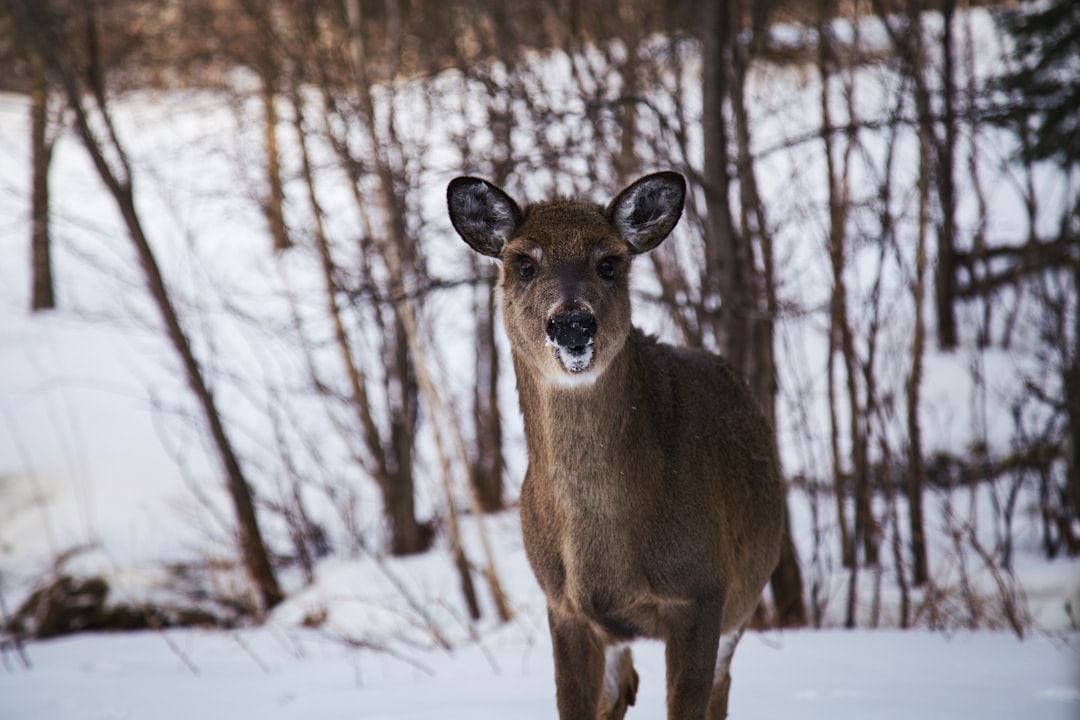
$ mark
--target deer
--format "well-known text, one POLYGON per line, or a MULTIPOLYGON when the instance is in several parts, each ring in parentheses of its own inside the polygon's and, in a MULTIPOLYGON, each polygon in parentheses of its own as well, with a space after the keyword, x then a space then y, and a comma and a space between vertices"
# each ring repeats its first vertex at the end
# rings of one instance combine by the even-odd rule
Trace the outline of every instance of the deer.
POLYGON ((521 206, 499 187, 481 178, 459 177, 448 183, 447 198, 452 227, 474 251, 501 261, 497 290, 516 377, 528 462, 518 502, 525 553, 544 595, 553 650, 557 708, 561 720, 619 720, 637 698, 638 680, 628 642, 640 637, 664 641, 668 720, 719 720, 727 716, 732 653, 779 559, 783 500, 773 433, 745 381, 718 354, 663 343, 632 325, 629 277, 632 258, 656 248, 672 231, 682 215, 687 183, 680 173, 665 171, 644 176, 618 193, 606 207, 583 200, 562 198, 521 206))

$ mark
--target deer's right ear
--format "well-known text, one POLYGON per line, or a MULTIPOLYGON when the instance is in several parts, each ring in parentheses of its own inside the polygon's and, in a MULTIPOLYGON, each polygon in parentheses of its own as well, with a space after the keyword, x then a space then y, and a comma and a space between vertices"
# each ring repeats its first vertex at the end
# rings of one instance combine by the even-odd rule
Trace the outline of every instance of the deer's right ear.
POLYGON ((470 177, 459 177, 450 182, 447 191, 449 215, 455 230, 477 253, 500 258, 503 248, 522 221, 522 212, 514 200, 498 187, 482 179, 470 177))

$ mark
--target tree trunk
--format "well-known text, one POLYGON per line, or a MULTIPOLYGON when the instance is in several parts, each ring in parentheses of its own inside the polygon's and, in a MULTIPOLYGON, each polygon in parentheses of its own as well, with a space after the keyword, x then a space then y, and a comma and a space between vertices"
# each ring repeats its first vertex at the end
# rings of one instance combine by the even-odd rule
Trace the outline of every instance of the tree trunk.
POLYGON ((313 229, 316 249, 320 260, 327 310, 333 325, 334 337, 349 384, 349 400, 356 414, 366 454, 361 456, 360 463, 374 480, 382 495, 384 515, 388 521, 391 553, 395 555, 411 554, 426 548, 426 543, 421 543, 420 528, 415 520, 402 522, 401 515, 411 515, 411 491, 404 501, 400 496, 396 473, 400 473, 402 446, 408 449, 399 431, 395 442, 391 442, 393 461, 384 449, 378 427, 372 415, 367 388, 367 380, 356 360, 337 297, 337 286, 334 280, 337 269, 323 222, 323 211, 316 195, 314 174, 303 129, 304 106, 298 85, 294 84, 291 90, 295 129, 298 134, 302 173, 314 219, 313 229))
MULTIPOLYGON (((472 470, 472 481, 479 503, 485 512, 495 512, 504 509, 502 473, 503 469, 502 438, 498 401, 499 356, 495 340, 496 332, 496 300, 494 290, 496 276, 489 270, 481 287, 476 305, 477 329, 476 361, 477 373, 474 397, 474 419, 476 438, 476 457, 472 470)), ((474 258, 474 267, 480 269, 480 263, 474 258)))
POLYGON ((803 585, 802 574, 792 536, 788 503, 785 496, 783 508, 784 516, 780 560, 770 579, 770 586, 776 608, 777 623, 779 627, 804 627, 807 623, 807 613, 803 596, 803 585))
MULTIPOLYGON (((80 73, 72 56, 62 50, 71 44, 62 40, 47 10, 30 0, 11 4, 16 26, 50 64, 51 74, 63 84, 79 135, 100 177, 116 203, 137 253, 147 287, 160 313, 168 337, 180 360, 186 380, 204 417, 226 476, 227 486, 237 517, 240 544, 245 566, 260 595, 263 608, 270 609, 283 600, 284 596, 278 584, 261 535, 251 493, 214 401, 167 289, 135 205, 131 170, 127 155, 115 131, 106 101, 101 67, 92 54, 90 73, 80 73), (98 122, 92 122, 86 101, 91 103, 98 122), (79 84, 83 77, 92 78, 87 89, 79 84)), ((92 16, 88 14, 85 19, 93 34, 92 16)))
MULTIPOLYGON (((394 368, 391 373, 389 394, 391 404, 390 433, 391 451, 388 456, 391 461, 383 497, 385 514, 391 524, 390 548, 393 555, 400 556, 424 552, 429 548, 432 535, 430 528, 418 522, 415 511, 415 499, 413 469, 413 453, 418 407, 417 389, 408 337, 400 309, 396 307, 392 323, 394 368)), ((400 295, 404 290, 391 282, 391 295, 400 295)))
POLYGON ((282 77, 279 49, 280 39, 275 31, 273 0, 239 0, 239 4, 254 24, 259 37, 255 44, 253 61, 260 80, 260 97, 263 108, 263 147, 266 165, 266 194, 262 201, 262 208, 272 240, 272 248, 275 253, 291 248, 292 242, 285 223, 284 212, 284 195, 278 138, 278 116, 276 101, 282 77))
POLYGON ((81 135, 98 168, 118 205, 138 254, 148 288, 161 314, 168 337, 180 358, 187 382, 202 410, 225 473, 228 489, 237 516, 240 544, 246 567, 260 593, 264 608, 270 609, 284 599, 268 557, 258 522, 252 495, 213 398, 169 294, 135 206, 131 184, 119 182, 110 175, 100 146, 96 144, 91 131, 85 124, 85 114, 76 110, 81 135))
MULTIPOLYGON (((847 517, 846 507, 848 494, 849 476, 841 459, 839 419, 836 402, 836 356, 843 348, 841 327, 847 323, 846 300, 846 286, 844 278, 846 225, 846 192, 840 188, 835 167, 832 136, 832 121, 829 101, 830 83, 834 62, 828 29, 835 5, 829 0, 821 0, 818 11, 819 55, 818 64, 821 86, 822 138, 825 156, 829 205, 829 228, 828 247, 833 280, 830 295, 829 336, 827 363, 828 397, 834 496, 836 501, 842 564, 846 568, 852 568, 855 562, 855 541, 847 517)), ((844 368, 850 373, 851 366, 849 362, 844 368)), ((857 423, 851 427, 857 429, 857 423)))
MULTIPOLYGON (((773 348, 773 322, 778 310, 773 283, 771 242, 758 192, 751 153, 749 121, 743 95, 746 61, 738 44, 740 4, 707 3, 703 45, 703 127, 705 138, 706 254, 706 281, 703 285, 705 302, 720 298, 720 316, 714 320, 714 334, 721 352, 748 380, 775 434, 776 369, 773 348), (734 128, 740 196, 740 232, 736 232, 729 198, 730 180, 728 173, 728 130, 724 115, 724 102, 730 102, 734 128), (754 261, 753 241, 756 236, 762 248, 763 274, 757 272, 754 261)), ((770 580, 780 626, 803 626, 807 620, 801 573, 792 537, 785 499, 780 561, 770 580)), ((774 458, 778 472, 782 472, 778 452, 774 458)))
POLYGON ((742 246, 733 226, 730 202, 730 178, 728 172, 728 135, 724 107, 729 95, 728 69, 731 62, 729 43, 731 33, 731 11, 726 3, 708 2, 705 9, 703 47, 703 81, 704 189, 706 212, 704 231, 705 257, 702 297, 706 307, 715 306, 719 308, 713 317, 705 319, 710 323, 717 346, 733 366, 746 377, 750 368, 751 334, 746 303, 751 269, 743 260, 742 246))
MULTIPOLYGON (((866 408, 860 408, 858 383, 859 365, 853 332, 849 320, 846 283, 848 242, 849 180, 849 159, 853 144, 851 137, 847 139, 842 162, 838 169, 832 131, 833 123, 830 105, 831 78, 837 61, 833 54, 829 27, 836 6, 829 0, 822 0, 819 10, 819 22, 822 126, 829 195, 829 253, 833 276, 833 284, 830 308, 830 340, 833 353, 840 352, 843 362, 847 388, 851 455, 851 481, 855 507, 854 532, 848 535, 846 523, 841 529, 842 554, 845 567, 855 564, 855 543, 862 538, 866 565, 878 564, 876 528, 871 509, 871 492, 867 462, 867 440, 863 425, 866 417, 866 408)), ((841 494, 837 499, 840 521, 844 521, 843 505, 846 498, 841 494)), ((836 485, 842 485, 840 464, 835 463, 836 485)))
POLYGON ((1080 519, 1080 304, 1076 301, 1080 292, 1080 261, 1073 261, 1073 292, 1074 304, 1072 315, 1074 321, 1073 334, 1073 349, 1071 366, 1065 369, 1064 386, 1066 390, 1068 426, 1067 456, 1068 480, 1068 496, 1071 502, 1073 519, 1080 519))
POLYGON ((281 177, 281 154, 278 149, 278 90, 281 73, 278 42, 274 31, 272 0, 260 0, 255 3, 244 2, 245 9, 251 15, 260 36, 256 51, 256 62, 261 83, 262 111, 262 141, 267 163, 267 186, 268 194, 263 208, 272 239, 274 252, 278 254, 294 244, 285 225, 285 190, 281 177))
POLYGON ((262 73, 262 99, 264 110, 264 147, 267 165, 268 196, 265 200, 264 210, 273 243, 273 251, 279 252, 289 248, 292 244, 284 219, 284 190, 282 181, 277 133, 278 116, 276 106, 277 85, 273 67, 264 67, 262 73))
POLYGON ((49 89, 45 61, 33 45, 29 44, 27 50, 30 71, 31 93, 32 208, 31 242, 32 288, 31 311, 51 309, 55 308, 55 299, 49 226, 49 187, 48 176, 52 153, 52 143, 47 139, 49 89))
MULTIPOLYGON (((378 226, 368 240, 387 266, 390 278, 389 292, 392 317, 383 330, 387 375, 386 385, 390 428, 386 471, 381 486, 384 515, 390 525, 390 549, 395 556, 426 551, 432 537, 431 528, 418 522, 415 515, 412 453, 419 399, 410 354, 408 330, 404 325, 412 320, 403 316, 409 279, 415 280, 415 265, 411 242, 405 231, 401 198, 397 195, 395 175, 388 153, 395 144, 392 118, 388 138, 379 138, 363 34, 362 9, 359 0, 345 2, 347 53, 360 112, 350 119, 364 135, 367 146, 373 149, 372 157, 366 159, 375 177, 376 185, 373 199, 377 206, 378 226)), ((387 74, 390 78, 400 59, 397 55, 400 16, 397 4, 391 0, 386 5, 388 26, 386 39, 387 74)), ((368 225, 366 204, 353 181, 353 190, 358 209, 368 225)), ((354 164, 353 157, 340 157, 344 164, 354 164)))
POLYGON ((957 344, 956 317, 953 304, 956 295, 955 196, 953 175, 954 155, 956 140, 956 124, 954 108, 955 85, 952 34, 955 0, 943 0, 941 6, 943 20, 942 41, 941 47, 943 62, 942 74, 944 127, 945 136, 937 161, 937 175, 942 214, 938 237, 936 292, 936 306, 938 341, 941 348, 947 350, 955 348, 957 344))
MULTIPOLYGON (((933 137, 930 116, 920 113, 918 126, 919 140, 918 219, 914 283, 912 289, 914 309, 914 324, 911 348, 910 371, 906 389, 906 406, 908 435, 907 480, 907 496, 909 507, 912 560, 912 584, 919 587, 929 580, 922 499, 925 477, 919 416, 923 356, 925 352, 925 323, 924 314, 926 265, 926 234, 929 221, 929 198, 931 144, 933 137)), ((915 45, 913 51, 918 64, 915 69, 916 75, 920 75, 922 62, 921 25, 917 14, 913 19, 914 27, 912 41, 915 45)))
MULTIPOLYGON (((164 280, 136 210, 130 185, 125 187, 107 182, 120 208, 131 238, 136 247, 148 288, 161 314, 169 337, 181 360, 187 381, 202 411, 226 475, 227 487, 237 516, 240 543, 245 565, 261 595, 264 609, 272 608, 284 599, 269 559, 259 526, 251 491, 226 432, 211 391, 206 382, 174 306, 168 294, 164 280)), ((100 168, 101 147, 95 147, 90 151, 100 168)))

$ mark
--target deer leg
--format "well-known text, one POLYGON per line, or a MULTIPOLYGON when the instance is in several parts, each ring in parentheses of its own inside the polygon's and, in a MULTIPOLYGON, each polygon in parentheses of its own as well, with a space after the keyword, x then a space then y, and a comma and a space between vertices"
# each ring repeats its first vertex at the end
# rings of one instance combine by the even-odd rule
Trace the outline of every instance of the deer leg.
POLYGON ((736 631, 721 636, 719 646, 715 674, 708 707, 708 720, 726 720, 727 716, 728 699, 731 683, 730 665, 737 644, 742 634, 744 627, 736 631))
POLYGON ((600 699, 603 688, 604 654, 598 638, 587 622, 578 617, 558 615, 549 609, 549 624, 553 646, 558 709, 561 720, 582 720, 598 717, 600 699))
POLYGON ((605 649, 605 659, 603 690, 600 705, 599 720, 622 720, 629 706, 635 703, 638 684, 638 676, 633 666, 632 654, 629 646, 617 644, 609 646, 605 649))
POLYGON ((691 609, 686 609, 672 617, 667 624, 666 641, 667 690, 668 720, 705 720, 715 673, 721 624, 722 603, 703 603, 691 609))

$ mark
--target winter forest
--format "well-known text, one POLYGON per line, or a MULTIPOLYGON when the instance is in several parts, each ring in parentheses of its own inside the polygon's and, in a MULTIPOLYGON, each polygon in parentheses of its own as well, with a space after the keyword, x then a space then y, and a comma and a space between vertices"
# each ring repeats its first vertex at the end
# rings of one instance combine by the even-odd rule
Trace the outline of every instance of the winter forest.
MULTIPOLYGON (((783 551, 734 662, 731 717, 1076 717, 1080 697, 1080 2, 586 0, 500 3, 487 0, 4 0, 0 10, 0 716, 12 718, 221 716, 411 718, 555 717, 545 601, 524 557, 517 505, 528 457, 497 285, 498 264, 469 251, 447 218, 446 183, 461 174, 487 178, 523 203, 568 195, 604 204, 640 175, 671 168, 687 178, 686 208, 670 239, 633 262, 634 323, 665 342, 715 350, 743 375, 775 433, 785 489, 783 551)), ((636 653, 643 690, 629 717, 663 716, 663 647, 645 642, 636 653)))

